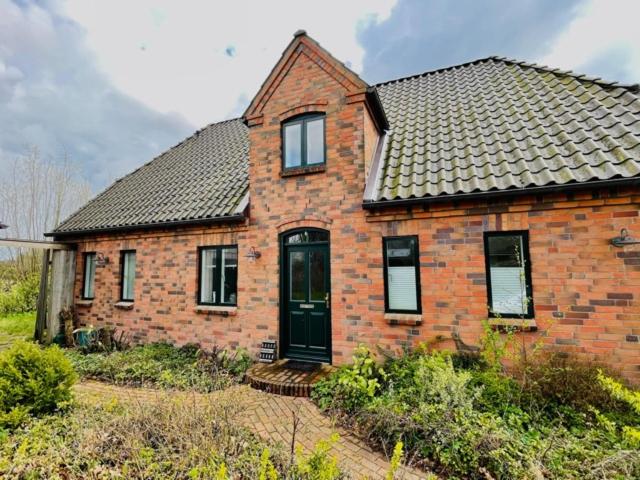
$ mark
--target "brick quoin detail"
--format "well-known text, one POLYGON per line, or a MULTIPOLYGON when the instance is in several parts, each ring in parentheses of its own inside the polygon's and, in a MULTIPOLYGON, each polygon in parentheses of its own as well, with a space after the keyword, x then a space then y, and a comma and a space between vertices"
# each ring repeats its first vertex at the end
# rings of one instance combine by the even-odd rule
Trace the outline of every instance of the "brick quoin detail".
POLYGON ((357 80, 330 63, 306 39, 284 56, 248 112, 250 147, 250 195, 249 220, 243 225, 173 229, 84 238, 79 241, 76 299, 80 300, 82 277, 82 251, 100 251, 111 261, 96 271, 95 298, 91 305, 78 307, 82 324, 113 325, 130 333, 136 342, 166 340, 180 344, 196 342, 208 347, 215 345, 247 348, 255 354, 263 340, 279 340, 279 233, 297 227, 312 226, 329 230, 331 241, 332 332, 333 364, 347 363, 359 342, 394 350, 458 331, 466 343, 477 343, 487 311, 487 299, 483 237, 485 231, 525 230, 529 231, 536 332, 520 333, 530 342, 540 337, 547 346, 608 362, 637 384, 640 378, 640 244, 617 248, 609 243, 624 227, 634 237, 640 237, 640 188, 631 188, 469 201, 368 211, 361 208, 367 173, 378 137, 357 80), (422 318, 385 319, 382 246, 383 235, 419 235, 422 318), (239 262, 238 305, 236 315, 226 316, 196 312, 197 272, 197 250, 198 246, 238 244, 239 262), (321 173, 281 177, 281 115, 304 110, 307 106, 326 112, 326 166, 321 173), (119 294, 119 253, 123 249, 137 250, 135 301, 132 311, 115 309, 119 294), (255 263, 245 257, 251 246, 262 253, 255 263))

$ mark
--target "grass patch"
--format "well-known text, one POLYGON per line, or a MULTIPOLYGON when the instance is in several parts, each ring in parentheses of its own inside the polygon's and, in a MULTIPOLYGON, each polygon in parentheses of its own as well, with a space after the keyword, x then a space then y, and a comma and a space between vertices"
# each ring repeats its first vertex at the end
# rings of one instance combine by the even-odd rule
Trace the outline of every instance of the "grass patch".
POLYGON ((18 340, 32 340, 35 328, 35 312, 27 312, 23 313, 6 314, 0 315, 0 349, 6 348, 18 340))
POLYGON ((252 362, 248 354, 242 350, 231 353, 223 349, 204 350, 194 345, 187 345, 179 348, 167 343, 155 343, 135 347, 121 351, 91 353, 85 354, 78 350, 68 350, 67 354, 81 378, 95 379, 121 385, 154 387, 207 392, 223 389, 241 381, 246 370, 252 362))

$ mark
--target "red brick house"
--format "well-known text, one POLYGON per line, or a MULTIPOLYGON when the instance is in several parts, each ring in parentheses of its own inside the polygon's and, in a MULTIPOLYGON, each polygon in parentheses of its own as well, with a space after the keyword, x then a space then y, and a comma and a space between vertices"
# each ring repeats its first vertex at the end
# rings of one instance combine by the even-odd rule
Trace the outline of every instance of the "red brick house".
POLYGON ((477 341, 485 318, 496 324, 522 325, 529 340, 542 334, 546 344, 608 360, 634 381, 640 381, 640 246, 632 238, 640 238, 640 99, 637 86, 625 86, 521 62, 493 57, 371 86, 302 32, 298 31, 242 117, 210 125, 117 182, 60 225, 50 236, 78 244, 75 299, 83 324, 112 325, 130 332, 135 340, 246 347, 255 354, 264 340, 278 341, 278 356, 342 364, 348 361, 354 347, 361 342, 393 349, 457 332, 468 344, 477 341))

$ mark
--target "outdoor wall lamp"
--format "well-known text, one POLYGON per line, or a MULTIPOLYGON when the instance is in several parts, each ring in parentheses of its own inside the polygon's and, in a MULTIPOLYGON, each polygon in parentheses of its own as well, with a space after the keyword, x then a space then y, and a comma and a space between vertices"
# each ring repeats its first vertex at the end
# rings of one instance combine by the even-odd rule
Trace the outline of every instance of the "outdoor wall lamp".
POLYGON ((626 245, 640 244, 640 240, 635 239, 632 237, 630 237, 626 228, 622 228, 620 232, 620 236, 614 237, 611 241, 612 245, 618 247, 622 247, 626 245))
POLYGON ((250 247, 249 252, 244 256, 253 262, 261 257, 261 252, 257 251, 254 246, 250 247))
POLYGON ((108 264, 109 262, 109 258, 107 257, 102 253, 97 253, 96 256, 96 265, 100 266, 104 266, 108 264))
POLYGON ((1 223, 0 224, 0 230, 3 229, 7 229, 8 227, 8 225, 1 223))

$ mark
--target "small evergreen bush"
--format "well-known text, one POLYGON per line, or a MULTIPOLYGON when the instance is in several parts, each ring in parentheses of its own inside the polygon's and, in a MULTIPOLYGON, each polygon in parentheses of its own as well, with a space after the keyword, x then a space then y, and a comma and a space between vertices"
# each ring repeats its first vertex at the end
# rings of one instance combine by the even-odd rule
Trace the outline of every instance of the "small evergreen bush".
POLYGON ((13 428, 22 424, 29 415, 36 416, 52 412, 67 405, 72 395, 71 388, 76 379, 76 375, 71 364, 62 351, 56 346, 44 348, 32 343, 20 341, 13 345, 10 349, 0 352, 0 428, 13 428))

